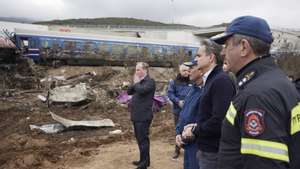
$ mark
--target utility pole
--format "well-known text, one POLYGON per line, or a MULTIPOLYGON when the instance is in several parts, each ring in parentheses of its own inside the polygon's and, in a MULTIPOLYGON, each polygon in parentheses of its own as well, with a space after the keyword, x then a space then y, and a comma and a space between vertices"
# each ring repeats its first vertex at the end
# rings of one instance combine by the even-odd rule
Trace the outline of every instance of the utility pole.
POLYGON ((171 10, 172 10, 171 14, 172 16, 171 15, 172 24, 174 24, 175 16, 175 9, 174 0, 171 0, 171 10))

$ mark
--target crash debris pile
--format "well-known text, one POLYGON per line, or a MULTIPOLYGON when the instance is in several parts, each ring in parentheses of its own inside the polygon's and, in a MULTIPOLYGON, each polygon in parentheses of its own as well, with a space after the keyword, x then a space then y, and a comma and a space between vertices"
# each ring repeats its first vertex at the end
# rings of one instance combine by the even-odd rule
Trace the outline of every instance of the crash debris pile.
POLYGON ((37 89, 41 87, 39 79, 44 76, 45 76, 46 72, 46 70, 44 67, 40 67, 35 65, 32 60, 25 58, 18 58, 16 62, 14 63, 10 63, 0 62, 0 75, 1 73, 0 80, 0 95, 6 90, 22 90, 37 89))
MULTIPOLYGON (((104 144, 108 145, 121 141, 128 141, 132 139, 133 135, 132 127, 127 106, 122 106, 116 99, 119 94, 123 91, 122 84, 130 84, 132 80, 132 76, 134 72, 134 67, 74 67, 66 66, 57 68, 38 66, 31 62, 4 66, 0 70, 6 77, 1 76, 0 90, 4 92, 0 95, 0 115, 2 132, 0 132, 0 169, 25 169, 30 168, 43 169, 41 168, 54 169, 59 168, 63 169, 68 168, 64 165, 66 161, 71 162, 91 156, 91 150, 95 151, 100 146, 104 144), (101 123, 112 127, 99 127, 101 123)), ((172 115, 168 106, 164 106, 155 116, 153 121, 151 134, 152 138, 172 140, 173 136, 173 124, 172 115)), ((158 69, 151 69, 151 74, 157 81, 158 90, 156 92, 159 96, 163 94, 169 79, 173 78, 173 71, 170 69, 158 69)))

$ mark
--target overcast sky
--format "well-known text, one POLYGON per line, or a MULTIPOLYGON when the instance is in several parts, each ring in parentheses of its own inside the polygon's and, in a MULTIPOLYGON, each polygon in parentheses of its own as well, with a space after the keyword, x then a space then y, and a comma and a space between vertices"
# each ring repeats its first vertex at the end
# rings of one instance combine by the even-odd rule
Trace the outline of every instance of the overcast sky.
POLYGON ((23 17, 41 20, 63 19, 74 18, 118 17, 130 17, 164 22, 169 23, 173 22, 198 26, 209 26, 231 21, 233 19, 238 16, 247 15, 253 15, 265 18, 273 27, 292 28, 300 28, 300 0, 1 0, 0 3, 1 8, 0 13, 0 17, 23 17))

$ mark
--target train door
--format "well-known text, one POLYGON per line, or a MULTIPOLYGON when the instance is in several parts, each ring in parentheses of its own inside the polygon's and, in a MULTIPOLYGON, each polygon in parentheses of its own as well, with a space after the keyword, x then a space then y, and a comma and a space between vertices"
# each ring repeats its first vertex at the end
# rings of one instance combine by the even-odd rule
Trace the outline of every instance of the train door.
POLYGON ((39 39, 36 37, 31 37, 23 36, 25 37, 20 37, 20 44, 22 55, 25 57, 27 57, 35 61, 39 61, 40 60, 39 43, 39 39))
POLYGON ((48 38, 40 38, 40 48, 39 46, 40 52, 40 57, 42 61, 46 61, 47 59, 48 58, 49 58, 51 52, 50 52, 52 48, 52 40, 48 38))

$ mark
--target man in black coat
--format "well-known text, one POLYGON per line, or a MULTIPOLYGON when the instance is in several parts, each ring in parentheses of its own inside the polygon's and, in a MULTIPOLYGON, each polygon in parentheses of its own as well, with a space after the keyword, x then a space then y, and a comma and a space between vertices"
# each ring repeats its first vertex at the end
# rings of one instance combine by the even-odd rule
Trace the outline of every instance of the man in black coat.
POLYGON ((155 91, 155 81, 149 77, 148 72, 149 64, 142 62, 137 62, 135 72, 133 83, 128 89, 127 93, 130 95, 133 95, 130 106, 131 112, 131 120, 133 123, 135 136, 138 144, 140 155, 140 161, 133 161, 133 164, 137 166, 137 169, 146 169, 150 164, 150 153, 149 128, 151 124, 153 117, 153 113, 152 109, 153 99, 155 91))
POLYGON ((196 56, 194 60, 197 60, 198 66, 204 73, 203 78, 203 82, 204 88, 202 93, 200 105, 198 110, 199 116, 198 122, 194 124, 190 124, 186 126, 182 135, 184 139, 190 139, 196 137, 199 149, 197 153, 197 157, 199 161, 199 165, 200 169, 215 169, 217 165, 218 152, 219 148, 219 143, 221 135, 221 130, 222 122, 229 107, 230 103, 232 99, 235 94, 235 86, 233 82, 228 75, 228 74, 223 71, 222 67, 223 61, 220 54, 221 54, 222 47, 219 45, 209 40, 203 40, 196 56))

